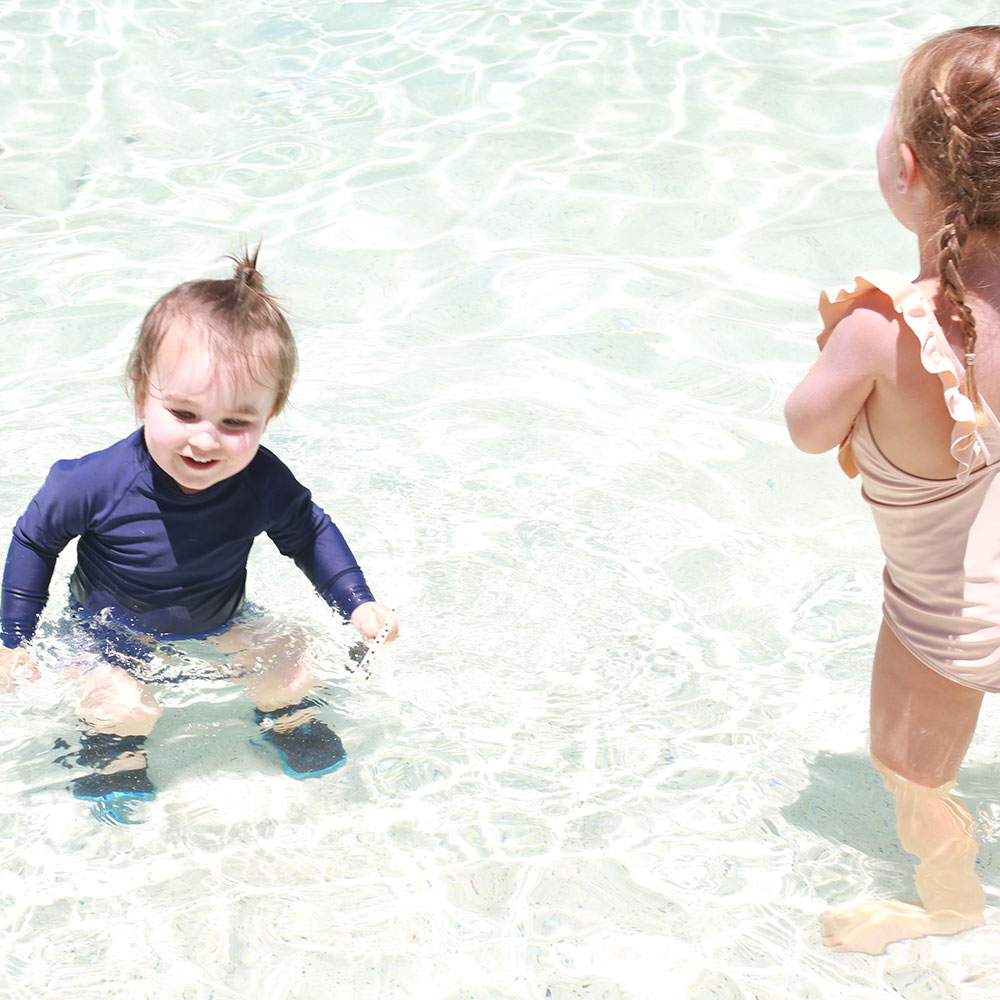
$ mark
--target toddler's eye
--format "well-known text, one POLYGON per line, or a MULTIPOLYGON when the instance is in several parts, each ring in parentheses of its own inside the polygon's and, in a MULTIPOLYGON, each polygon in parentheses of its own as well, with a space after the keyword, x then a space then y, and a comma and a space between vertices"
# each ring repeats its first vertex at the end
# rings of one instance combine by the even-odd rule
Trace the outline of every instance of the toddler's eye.
POLYGON ((177 419, 183 422, 189 422, 195 420, 195 415, 188 411, 171 409, 169 412, 177 419))
POLYGON ((232 418, 228 418, 222 422, 226 428, 233 429, 242 429, 249 425, 249 421, 232 418))

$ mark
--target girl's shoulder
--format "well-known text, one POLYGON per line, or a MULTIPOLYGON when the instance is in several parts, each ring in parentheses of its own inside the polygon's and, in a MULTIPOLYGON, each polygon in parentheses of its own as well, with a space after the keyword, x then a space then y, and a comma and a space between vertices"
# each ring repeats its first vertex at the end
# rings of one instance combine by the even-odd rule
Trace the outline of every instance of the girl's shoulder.
POLYGON ((817 339, 821 350, 827 347, 832 335, 836 354, 845 351, 867 357, 875 368, 892 365, 899 351, 920 356, 926 370, 936 372, 952 363, 951 353, 936 318, 934 304, 938 289, 936 280, 910 281, 891 271, 871 271, 858 276, 851 283, 826 289, 821 293, 819 307, 823 328, 817 339))
POLYGON ((930 336, 935 324, 934 313, 926 283, 916 284, 891 271, 879 270, 858 275, 849 283, 824 289, 820 294, 819 309, 824 328, 818 338, 819 346, 823 347, 833 330, 849 320, 848 326, 852 328, 870 329, 873 334, 897 332, 901 324, 920 331, 921 336, 930 336))
POLYGON ((875 290, 869 290, 854 298, 841 309, 835 319, 826 324, 818 340, 821 351, 820 357, 826 366, 833 366, 871 377, 880 377, 895 366, 903 324, 899 315, 885 295, 875 290))

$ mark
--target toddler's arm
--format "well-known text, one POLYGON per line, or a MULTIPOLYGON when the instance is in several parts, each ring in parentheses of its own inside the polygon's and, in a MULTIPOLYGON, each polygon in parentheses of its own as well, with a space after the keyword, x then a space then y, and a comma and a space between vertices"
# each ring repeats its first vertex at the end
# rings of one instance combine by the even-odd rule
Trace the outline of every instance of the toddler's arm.
POLYGON ((48 591, 57 556, 43 552, 17 537, 20 520, 11 541, 0 591, 0 644, 8 648, 16 648, 33 638, 38 620, 48 600, 48 591))
POLYGON ((39 618, 48 600, 50 583, 59 555, 71 539, 82 534, 86 525, 91 482, 95 476, 88 466, 95 456, 88 456, 83 459, 57 462, 53 465, 45 482, 13 529, 0 589, 0 642, 11 650, 31 641, 39 618))
POLYGON ((785 409, 786 421, 792 442, 804 452, 820 453, 837 446, 849 433, 856 417, 874 388, 877 380, 894 370, 899 327, 894 314, 879 302, 852 310, 835 326, 814 365, 789 397, 785 409))
POLYGON ((23 644, 33 637, 37 620, 46 601, 48 584, 53 568, 49 561, 20 543, 15 537, 12 541, 0 590, 0 684, 8 691, 13 691, 18 675, 30 681, 36 680, 42 675, 23 644), (18 557, 23 553, 28 553, 26 558, 18 557))

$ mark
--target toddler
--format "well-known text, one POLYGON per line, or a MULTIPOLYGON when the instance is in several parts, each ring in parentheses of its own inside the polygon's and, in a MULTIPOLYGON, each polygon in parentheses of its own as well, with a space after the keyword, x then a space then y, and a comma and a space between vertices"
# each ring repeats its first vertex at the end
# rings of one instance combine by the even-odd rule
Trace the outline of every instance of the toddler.
POLYGON ((287 772, 297 778, 327 773, 345 760, 340 739, 317 717, 309 693, 317 686, 300 635, 281 629, 243 605, 248 556, 254 538, 263 532, 302 569, 325 601, 370 639, 382 630, 394 639, 398 626, 389 608, 376 602, 342 534, 280 460, 259 443, 270 420, 285 406, 298 359, 288 323, 265 289, 254 255, 244 252, 231 279, 190 281, 165 294, 146 314, 126 369, 141 428, 104 451, 57 463, 13 531, 2 584, 0 677, 9 687, 15 675, 38 676, 29 651, 59 552, 76 536, 80 539, 69 595, 80 654, 71 666, 80 679, 80 714, 86 727, 78 760, 93 772, 72 782, 75 796, 102 801, 152 797, 156 791, 146 772, 145 741, 161 712, 143 672, 152 658, 177 658, 176 642, 203 638, 221 675, 239 682, 254 703, 263 738, 275 747, 287 772))

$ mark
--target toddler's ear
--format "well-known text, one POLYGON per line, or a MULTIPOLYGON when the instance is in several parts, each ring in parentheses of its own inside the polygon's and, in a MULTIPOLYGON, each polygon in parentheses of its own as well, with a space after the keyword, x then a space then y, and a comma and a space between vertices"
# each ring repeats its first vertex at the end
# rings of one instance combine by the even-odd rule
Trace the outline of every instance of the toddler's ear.
POLYGON ((133 382, 133 392, 132 392, 134 408, 137 419, 141 421, 145 419, 145 413, 146 393, 144 388, 133 382))

